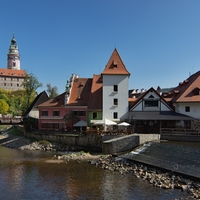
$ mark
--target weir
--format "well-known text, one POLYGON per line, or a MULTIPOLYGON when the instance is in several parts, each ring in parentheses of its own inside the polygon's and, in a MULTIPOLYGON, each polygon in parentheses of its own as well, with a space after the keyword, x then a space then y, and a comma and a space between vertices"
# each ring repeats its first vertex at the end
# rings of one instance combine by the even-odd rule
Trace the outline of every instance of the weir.
POLYGON ((150 165, 156 167, 165 169, 174 172, 182 174, 200 179, 200 162, 199 158, 200 152, 200 145, 199 148, 195 147, 189 146, 168 142, 151 142, 147 144, 146 144, 139 148, 129 153, 120 156, 122 157, 131 160, 150 165))

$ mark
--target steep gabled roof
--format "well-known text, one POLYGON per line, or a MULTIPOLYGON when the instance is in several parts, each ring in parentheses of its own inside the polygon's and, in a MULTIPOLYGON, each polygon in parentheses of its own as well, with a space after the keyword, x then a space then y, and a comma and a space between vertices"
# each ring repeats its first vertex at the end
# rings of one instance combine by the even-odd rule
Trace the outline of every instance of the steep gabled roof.
POLYGON ((48 99, 49 101, 49 98, 46 92, 44 91, 42 92, 38 95, 36 97, 30 106, 26 111, 24 115, 25 117, 29 115, 30 111, 35 107, 36 107, 40 104, 47 101, 48 99))
POLYGON ((103 72, 102 71, 102 75, 130 75, 130 74, 126 68, 116 48, 115 48, 105 68, 103 72))
POLYGON ((65 97, 66 92, 65 92, 61 94, 52 99, 48 99, 50 100, 44 102, 44 103, 38 105, 38 107, 64 107, 65 97))
POLYGON ((158 96, 160 97, 160 101, 162 101, 171 111, 172 109, 172 108, 166 100, 159 94, 157 90, 155 90, 152 86, 150 89, 142 93, 141 94, 138 98, 132 98, 134 99, 129 98, 130 110, 134 108, 140 101, 142 101, 145 96, 150 92, 155 92, 157 95, 158 96))
POLYGON ((78 78, 73 81, 72 88, 70 94, 68 105, 84 106, 88 106, 88 104, 90 96, 92 84, 92 78, 78 78))
POLYGON ((90 78, 76 78, 73 82, 72 87, 70 93, 69 100, 66 106, 65 103, 66 92, 63 93, 54 98, 47 101, 42 104, 39 105, 39 107, 56 107, 75 106, 88 106, 90 95, 92 83, 92 79, 90 78))
POLYGON ((92 83, 91 94, 88 107, 88 110, 102 110, 102 79, 101 75, 93 75, 93 79, 92 83))
POLYGON ((178 83, 180 84, 172 90, 166 94, 163 95, 166 100, 167 101, 171 101, 172 103, 179 102, 200 102, 200 71, 199 71, 192 75, 187 79, 182 82, 178 83))

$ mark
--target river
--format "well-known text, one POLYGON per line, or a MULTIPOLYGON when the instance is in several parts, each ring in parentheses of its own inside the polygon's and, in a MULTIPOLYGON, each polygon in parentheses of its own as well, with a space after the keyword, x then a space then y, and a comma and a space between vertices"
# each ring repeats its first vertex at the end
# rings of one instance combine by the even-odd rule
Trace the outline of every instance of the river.
POLYGON ((98 200, 130 200, 134 199, 139 200, 155 200, 164 199, 162 200, 183 199, 190 199, 186 193, 179 190, 165 190, 154 187, 144 180, 136 178, 134 175, 130 174, 122 175, 115 172, 108 171, 97 168, 86 161, 82 161, 79 163, 75 161, 69 161, 66 163, 49 163, 45 161, 49 160, 54 155, 53 153, 34 151, 24 151, 6 148, 7 147, 0 146, 0 200, 29 200, 33 199, 42 200, 46 199, 53 200, 98 200))

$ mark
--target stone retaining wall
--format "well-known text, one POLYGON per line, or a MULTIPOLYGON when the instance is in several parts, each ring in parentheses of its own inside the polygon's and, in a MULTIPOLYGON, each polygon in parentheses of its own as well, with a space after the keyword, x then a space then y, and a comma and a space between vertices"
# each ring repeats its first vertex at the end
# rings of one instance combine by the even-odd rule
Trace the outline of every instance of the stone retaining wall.
POLYGON ((188 142, 200 142, 200 136, 196 135, 180 135, 176 134, 178 135, 173 134, 173 135, 164 134, 162 135, 161 136, 161 140, 177 141, 188 142))
POLYGON ((108 154, 115 154, 124 152, 132 150, 138 146, 147 142, 152 141, 157 141, 160 139, 160 135, 158 134, 133 134, 129 135, 123 136, 119 138, 110 139, 110 140, 103 141, 103 145, 102 149, 103 153, 108 154))
POLYGON ((92 150, 100 152, 102 151, 102 140, 103 140, 101 135, 94 134, 92 135, 86 135, 88 136, 80 135, 75 136, 64 134, 42 134, 26 133, 26 137, 31 137, 35 138, 39 140, 45 140, 62 144, 64 144, 70 147, 78 147, 79 149, 88 150, 92 150))

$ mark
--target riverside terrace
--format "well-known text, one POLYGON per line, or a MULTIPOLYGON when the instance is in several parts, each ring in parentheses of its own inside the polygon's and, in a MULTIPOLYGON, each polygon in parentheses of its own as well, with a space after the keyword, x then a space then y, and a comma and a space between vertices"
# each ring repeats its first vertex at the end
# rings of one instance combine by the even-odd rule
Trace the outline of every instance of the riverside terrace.
POLYGON ((15 125, 19 125, 23 124, 23 118, 17 118, 13 117, 15 118, 7 117, 1 117, 0 120, 0 125, 12 125, 10 124, 15 125))

